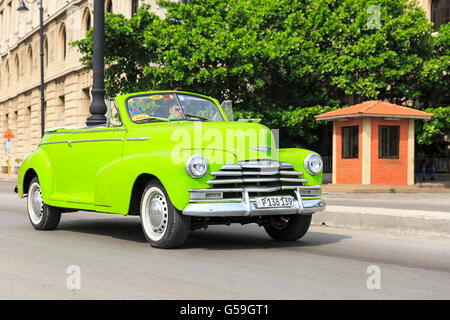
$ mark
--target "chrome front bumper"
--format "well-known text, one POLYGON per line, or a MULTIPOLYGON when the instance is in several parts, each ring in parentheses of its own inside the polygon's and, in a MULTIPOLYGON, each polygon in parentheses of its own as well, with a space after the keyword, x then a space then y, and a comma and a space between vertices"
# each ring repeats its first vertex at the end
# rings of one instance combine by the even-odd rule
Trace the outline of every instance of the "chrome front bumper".
POLYGON ((198 217, 234 217, 238 216, 245 217, 271 215, 284 215, 303 214, 307 215, 324 210, 326 206, 325 201, 321 199, 313 199, 303 200, 298 190, 295 193, 294 207, 288 208, 257 208, 256 205, 255 200, 250 200, 248 193, 244 193, 242 201, 238 202, 218 202, 194 203, 187 206, 183 211, 183 215, 198 217))

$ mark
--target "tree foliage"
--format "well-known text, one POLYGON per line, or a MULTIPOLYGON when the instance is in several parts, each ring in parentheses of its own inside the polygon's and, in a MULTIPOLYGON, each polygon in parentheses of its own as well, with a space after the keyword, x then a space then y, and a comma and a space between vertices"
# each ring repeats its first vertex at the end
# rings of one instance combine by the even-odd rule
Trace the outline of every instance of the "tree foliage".
MULTIPOLYGON (((424 13, 413 1, 405 0, 388 1, 346 0, 322 0, 312 1, 290 0, 193 0, 186 4, 162 0, 158 3, 166 12, 164 20, 143 7, 129 20, 120 15, 106 14, 106 87, 109 95, 155 89, 179 89, 197 92, 221 99, 233 99, 237 115, 263 118, 264 123, 281 130, 282 145, 303 146, 316 149, 325 124, 313 120, 314 115, 356 102, 369 99, 385 99, 395 103, 413 102, 415 106, 432 107, 450 105, 449 91, 449 29, 446 25, 437 36, 432 36, 433 30, 424 13), (372 29, 368 23, 374 14, 366 9, 375 4, 380 8, 379 28, 372 29)), ((92 60, 92 31, 85 40, 74 42, 83 55, 82 61, 89 66, 92 60)))
POLYGON ((427 154, 436 154, 445 155, 448 151, 448 141, 444 139, 439 139, 439 137, 444 137, 450 135, 450 107, 440 107, 436 108, 430 108, 423 110, 433 114, 434 116, 428 120, 420 121, 416 124, 416 142, 420 147, 420 151, 427 154))

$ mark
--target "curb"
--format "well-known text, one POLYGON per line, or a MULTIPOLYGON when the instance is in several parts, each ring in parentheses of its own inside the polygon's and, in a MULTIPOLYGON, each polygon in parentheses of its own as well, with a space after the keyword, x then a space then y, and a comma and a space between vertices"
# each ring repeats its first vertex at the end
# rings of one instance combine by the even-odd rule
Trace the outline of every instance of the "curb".
POLYGON ((450 238, 450 213, 444 212, 413 210, 408 210, 381 208, 363 207, 334 206, 327 206, 325 211, 313 214, 312 220, 312 224, 318 226, 325 225, 330 227, 334 227, 350 229, 362 231, 373 231, 400 234, 405 234, 418 236, 450 238))

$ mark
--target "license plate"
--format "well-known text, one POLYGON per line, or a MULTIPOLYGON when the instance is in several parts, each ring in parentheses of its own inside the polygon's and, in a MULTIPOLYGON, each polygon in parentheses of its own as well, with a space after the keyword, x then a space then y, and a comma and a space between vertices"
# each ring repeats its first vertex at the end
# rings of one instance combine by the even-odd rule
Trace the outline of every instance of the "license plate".
POLYGON ((294 203, 294 198, 290 196, 269 196, 271 197, 257 198, 256 201, 256 207, 259 208, 289 208, 293 207, 294 203))

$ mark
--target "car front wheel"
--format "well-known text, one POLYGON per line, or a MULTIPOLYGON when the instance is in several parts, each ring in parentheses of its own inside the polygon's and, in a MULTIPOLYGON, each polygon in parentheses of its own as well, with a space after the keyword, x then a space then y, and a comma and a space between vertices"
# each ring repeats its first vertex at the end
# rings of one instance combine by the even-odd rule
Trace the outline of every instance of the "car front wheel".
POLYGON ((151 181, 147 186, 142 195, 140 211, 141 221, 144 234, 153 247, 166 249, 180 247, 185 243, 190 229, 190 217, 182 215, 180 211, 175 208, 171 202, 163 186, 157 181, 151 181))
POLYGON ((51 230, 55 229, 58 225, 60 221, 61 215, 61 210, 57 208, 49 206, 43 203, 42 196, 41 187, 39 181, 36 176, 31 182, 28 191, 27 208, 29 219, 33 227, 37 230, 51 230))
POLYGON ((280 241, 295 241, 303 237, 307 232, 310 226, 312 215, 293 215, 288 217, 277 217, 272 220, 269 225, 265 226, 266 232, 274 239, 280 241))

